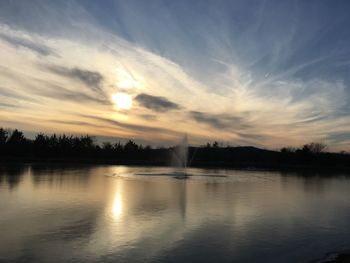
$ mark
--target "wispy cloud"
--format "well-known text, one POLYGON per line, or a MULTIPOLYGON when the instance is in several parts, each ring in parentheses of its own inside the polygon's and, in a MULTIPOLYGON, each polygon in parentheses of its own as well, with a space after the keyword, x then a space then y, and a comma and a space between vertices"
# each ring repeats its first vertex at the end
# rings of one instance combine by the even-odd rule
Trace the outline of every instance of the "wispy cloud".
POLYGON ((46 89, 42 90, 43 89, 36 89, 34 92, 39 96, 43 96, 51 98, 55 98, 64 101, 70 101, 81 104, 86 103, 92 103, 106 105, 111 105, 111 102, 108 100, 94 96, 88 94, 83 92, 68 89, 61 86, 51 84, 46 86, 46 89))
POLYGON ((159 127, 138 125, 134 124, 124 123, 113 119, 96 116, 86 115, 80 115, 80 117, 90 119, 115 126, 116 127, 127 129, 131 131, 138 132, 150 132, 170 134, 175 135, 173 134, 179 135, 180 133, 173 130, 168 129, 159 127))
POLYGON ((81 121, 77 121, 71 120, 73 121, 65 120, 58 120, 50 119, 52 120, 47 120, 47 122, 55 123, 60 124, 69 125, 78 126, 82 126, 88 128, 88 127, 101 128, 108 128, 107 126, 103 126, 87 122, 81 121))
POLYGON ((203 123, 208 125, 216 129, 232 129, 234 132, 234 129, 245 130, 243 129, 251 128, 252 126, 248 124, 246 120, 244 118, 235 116, 231 116, 227 114, 213 114, 195 111, 191 111, 189 114, 192 119, 200 123, 203 123))
POLYGON ((54 73, 77 80, 83 83, 96 91, 101 91, 101 86, 103 82, 104 78, 100 72, 87 70, 75 67, 73 68, 69 68, 62 66, 53 65, 49 65, 48 64, 47 69, 54 73))
POLYGON ((17 107, 19 106, 17 105, 6 103, 1 103, 0 101, 0 107, 8 108, 12 108, 17 107))
POLYGON ((157 120, 157 116, 156 115, 148 114, 139 114, 141 115, 137 115, 144 119, 148 121, 155 121, 157 120))
POLYGON ((7 35, 3 33, 0 32, 0 40, 1 40, 15 47, 16 48, 24 48, 36 53, 37 54, 42 56, 46 56, 53 55, 57 56, 57 53, 51 48, 45 45, 32 40, 27 38, 16 36, 7 35))
POLYGON ((30 96, 20 93, 19 93, 15 90, 9 88, 1 87, 0 85, 0 96, 4 97, 6 101, 7 100, 21 100, 35 102, 38 100, 30 96))
POLYGON ((329 135, 329 137, 327 139, 332 143, 349 143, 350 141, 350 130, 347 131, 341 132, 340 132, 329 135))
POLYGON ((30 93, 31 97, 24 94, 20 90, 15 92, 7 89, 1 90, 0 86, 0 95, 3 94, 7 96, 27 101, 39 102, 44 100, 41 98, 48 98, 52 100, 57 100, 60 104, 64 104, 66 102, 74 102, 78 105, 83 104, 112 105, 112 102, 105 97, 103 93, 99 92, 96 94, 91 94, 81 89, 74 88, 74 84, 69 84, 67 88, 66 85, 60 83, 56 84, 56 81, 52 81, 29 76, 24 76, 22 79, 17 80, 16 85, 26 85, 30 89, 30 93), (33 96, 36 99, 32 99, 33 96))

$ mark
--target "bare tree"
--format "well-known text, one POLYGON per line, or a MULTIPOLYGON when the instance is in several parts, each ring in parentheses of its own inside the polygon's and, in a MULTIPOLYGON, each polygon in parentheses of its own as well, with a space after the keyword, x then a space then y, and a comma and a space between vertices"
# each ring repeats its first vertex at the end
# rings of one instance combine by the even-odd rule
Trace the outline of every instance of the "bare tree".
POLYGON ((317 154, 323 152, 327 147, 327 145, 323 143, 313 142, 308 144, 307 144, 303 146, 302 150, 305 152, 314 153, 312 154, 317 154))

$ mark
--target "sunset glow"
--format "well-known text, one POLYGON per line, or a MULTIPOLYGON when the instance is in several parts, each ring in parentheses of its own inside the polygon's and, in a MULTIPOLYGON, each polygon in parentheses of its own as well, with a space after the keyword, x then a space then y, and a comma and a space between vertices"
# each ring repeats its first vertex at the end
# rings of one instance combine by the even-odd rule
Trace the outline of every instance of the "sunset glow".
POLYGON ((132 138, 152 144, 171 144, 177 140, 177 134, 187 133, 191 144, 199 145, 215 140, 235 145, 251 145, 276 149, 286 145, 299 146, 312 141, 325 142, 333 151, 350 150, 349 67, 346 56, 350 46, 350 36, 346 30, 347 26, 345 8, 330 11, 326 5, 316 5, 314 14, 306 14, 303 10, 313 10, 308 3, 300 3, 300 7, 291 2, 280 4, 279 11, 275 13, 273 3, 265 4, 258 2, 247 9, 244 2, 237 1, 198 5, 174 3, 174 7, 163 5, 148 5, 146 1, 137 2, 122 1, 100 10, 88 1, 77 1, 73 4, 46 2, 40 4, 40 17, 36 8, 28 2, 15 1, 10 4, 1 4, 0 35, 1 63, 0 72, 0 126, 8 128, 20 128, 30 133, 40 130, 50 132, 62 131, 83 134, 89 131, 92 135, 125 138, 132 138), (120 123, 103 118, 117 113, 128 114, 127 121, 119 119, 120 123), (337 13, 321 19, 318 15, 328 11, 337 13), (21 16, 15 16, 12 11, 17 9, 21 16))

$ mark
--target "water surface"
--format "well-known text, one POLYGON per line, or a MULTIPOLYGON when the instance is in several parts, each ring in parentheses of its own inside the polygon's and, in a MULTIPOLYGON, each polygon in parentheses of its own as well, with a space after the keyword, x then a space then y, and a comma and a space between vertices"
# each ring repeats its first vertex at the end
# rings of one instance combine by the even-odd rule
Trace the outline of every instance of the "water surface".
POLYGON ((0 262, 308 262, 321 258, 327 253, 350 248, 350 177, 343 175, 329 175, 252 171, 195 169, 189 169, 190 178, 182 179, 170 168, 114 166, 20 166, 0 166, 0 262))

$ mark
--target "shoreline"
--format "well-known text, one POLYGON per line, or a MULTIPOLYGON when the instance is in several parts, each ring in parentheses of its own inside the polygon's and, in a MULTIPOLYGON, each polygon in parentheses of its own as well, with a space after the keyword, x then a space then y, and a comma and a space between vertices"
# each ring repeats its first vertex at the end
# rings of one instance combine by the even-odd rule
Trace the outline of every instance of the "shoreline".
MULTIPOLYGON (((332 173, 350 173, 350 167, 338 166, 326 166, 306 165, 298 164, 294 165, 270 164, 265 164, 249 162, 239 163, 214 162, 208 163, 201 163, 197 162, 188 166, 188 168, 226 169, 239 170, 275 171, 280 172, 300 172, 306 175, 309 174, 316 173, 320 175, 332 173)), ((169 167, 174 167, 169 163, 171 162, 142 160, 126 160, 104 159, 80 158, 73 158, 69 159, 65 158, 2 158, 0 161, 0 165, 6 166, 7 165, 79 165, 83 166, 90 165, 119 165, 142 166, 169 167)))

